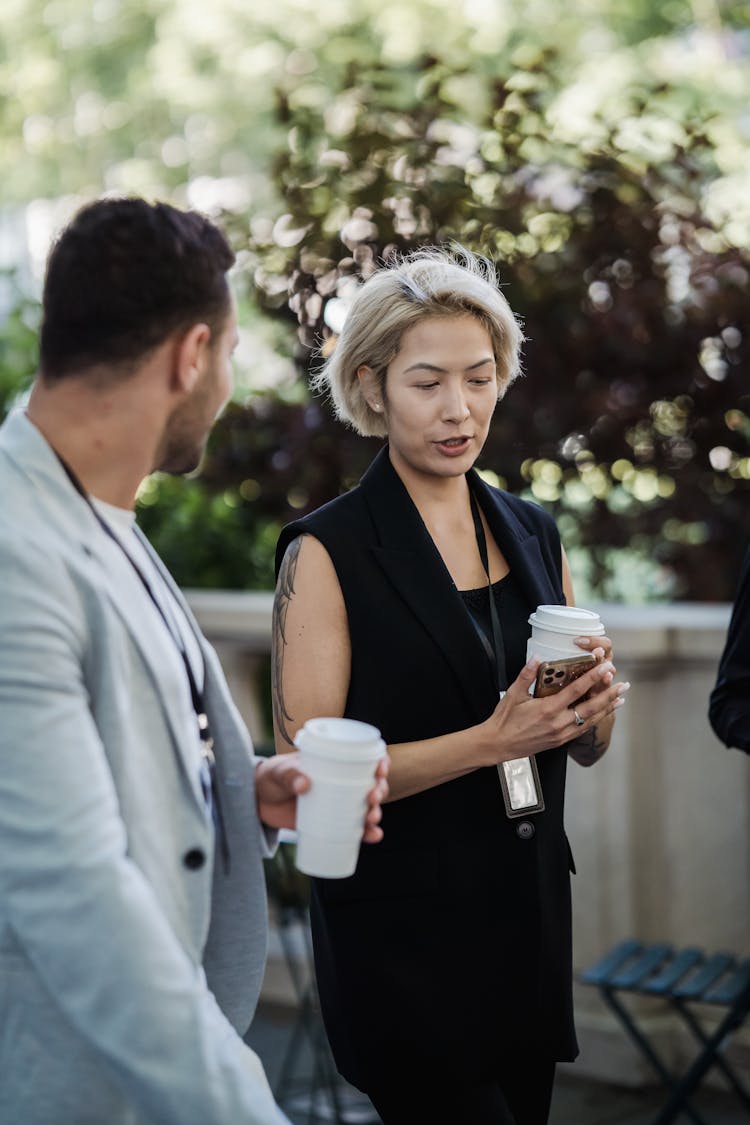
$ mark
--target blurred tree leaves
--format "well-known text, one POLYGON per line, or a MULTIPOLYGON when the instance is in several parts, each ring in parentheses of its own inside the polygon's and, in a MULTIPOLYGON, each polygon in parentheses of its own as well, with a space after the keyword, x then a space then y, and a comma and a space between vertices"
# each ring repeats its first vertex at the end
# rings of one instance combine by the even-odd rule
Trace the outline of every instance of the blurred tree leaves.
MULTIPOLYGON (((377 446, 345 432, 304 389, 313 351, 341 320, 354 285, 392 251, 453 237, 496 258, 512 304, 526 322, 526 375, 499 409, 483 463, 501 481, 551 507, 578 562, 599 594, 729 598, 748 524, 750 464, 748 380, 750 180, 746 117, 750 20, 747 4, 592 0, 571 7, 556 0, 527 0, 522 9, 501 0, 335 0, 280 0, 266 8, 219 0, 7 0, 0 11, 0 136, 4 148, 4 210, 59 196, 68 207, 103 190, 165 196, 224 216, 239 253, 238 284, 244 323, 236 401, 217 426, 200 478, 187 483, 156 476, 143 490, 140 518, 183 584, 268 585, 277 527, 355 482, 377 446), (630 583, 617 578, 613 558, 626 561, 630 583)), ((35 361, 35 305, 18 293, 0 332, 0 414, 28 380, 35 361)), ((37 250, 50 232, 31 230, 37 250)))
POLYGON ((557 50, 515 51, 504 67, 465 70, 428 55, 402 68, 378 66, 375 48, 369 66, 352 68, 325 106, 295 103, 294 89, 279 90, 279 118, 291 128, 274 170, 285 211, 272 222, 253 224, 254 286, 269 313, 296 319, 302 372, 318 344, 332 335, 352 294, 352 279, 367 278, 381 261, 419 244, 454 239, 498 259, 508 298, 525 323, 527 380, 515 385, 498 411, 481 463, 514 491, 524 491, 556 513, 569 546, 586 549, 591 584, 601 593, 613 592, 613 551, 625 549, 660 566, 633 596, 727 597, 750 526, 747 498, 750 485, 750 386, 748 382, 750 234, 731 214, 710 216, 710 188, 722 177, 712 130, 714 107, 644 71, 635 83, 627 76, 616 100, 610 88, 602 105, 572 121, 560 109, 568 91, 559 84, 564 67, 557 50))
POLYGON ((0 328, 0 420, 30 383, 36 362, 39 315, 39 305, 19 284, 18 275, 11 270, 0 274, 0 299, 7 309, 0 328))

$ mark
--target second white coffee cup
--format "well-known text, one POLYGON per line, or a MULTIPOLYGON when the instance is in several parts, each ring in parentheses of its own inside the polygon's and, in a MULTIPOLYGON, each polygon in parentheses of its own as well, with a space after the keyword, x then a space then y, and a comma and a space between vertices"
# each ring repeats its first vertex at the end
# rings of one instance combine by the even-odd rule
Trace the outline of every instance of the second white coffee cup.
POLYGON ((325 878, 340 878, 352 875, 356 867, 366 814, 367 794, 373 784, 377 763, 385 755, 386 749, 378 728, 355 720, 322 717, 308 720, 296 735, 295 744, 300 752, 300 767, 311 779, 311 789, 298 797, 296 866, 304 873, 325 878))
POLYGON ((581 636, 595 636, 604 635, 605 629, 597 612, 577 607, 558 605, 539 605, 529 619, 532 631, 527 644, 527 659, 536 656, 544 660, 551 660, 573 655, 580 655, 586 651, 575 644, 575 638, 581 636))

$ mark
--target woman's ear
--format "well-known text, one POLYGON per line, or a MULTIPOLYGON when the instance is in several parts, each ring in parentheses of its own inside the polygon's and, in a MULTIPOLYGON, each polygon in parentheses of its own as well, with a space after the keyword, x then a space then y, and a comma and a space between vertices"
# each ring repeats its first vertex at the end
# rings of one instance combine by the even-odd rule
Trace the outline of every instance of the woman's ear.
POLYGON ((361 365, 357 371, 357 375, 362 393, 365 400, 370 408, 377 413, 382 413, 384 409, 381 390, 379 384, 376 374, 373 369, 366 365, 361 365))

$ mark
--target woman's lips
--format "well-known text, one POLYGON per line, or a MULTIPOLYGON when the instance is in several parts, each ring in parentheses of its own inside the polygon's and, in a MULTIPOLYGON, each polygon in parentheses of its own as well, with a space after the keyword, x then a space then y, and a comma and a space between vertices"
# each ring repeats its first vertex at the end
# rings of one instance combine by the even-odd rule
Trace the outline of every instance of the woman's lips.
POLYGON ((443 441, 434 442, 436 446, 443 455, 451 457, 458 456, 467 450, 471 439, 467 437, 447 438, 443 441))

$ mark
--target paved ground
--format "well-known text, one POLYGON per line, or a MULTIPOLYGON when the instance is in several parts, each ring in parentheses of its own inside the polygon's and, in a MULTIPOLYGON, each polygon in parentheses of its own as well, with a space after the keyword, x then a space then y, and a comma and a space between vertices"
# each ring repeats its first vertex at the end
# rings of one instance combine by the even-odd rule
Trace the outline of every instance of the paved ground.
MULTIPOLYGON (((565 1074, 558 1077, 549 1125, 650 1125, 665 1098, 661 1090, 635 1091, 583 1080, 565 1074)), ((276 1091, 292 1037, 294 1014, 290 1008, 264 1005, 259 1010, 247 1039, 262 1059, 272 1086, 276 1091)), ((311 1114, 309 1095, 313 1065, 313 1058, 306 1035, 298 1038, 301 1045, 293 1071, 294 1082, 287 1084, 287 1095, 282 1101, 293 1125, 316 1125, 334 1120, 330 1098, 320 1094, 311 1114)), ((750 1125, 750 1117, 732 1095, 711 1091, 699 1094, 694 1103, 708 1125, 750 1125)), ((361 1094, 345 1086, 338 1094, 343 1109, 342 1118, 348 1125, 378 1125, 379 1119, 361 1094)), ((690 1118, 682 1114, 675 1125, 686 1125, 690 1118)), ((413 1125, 431 1125, 427 1120, 413 1125)), ((469 1121, 455 1125, 472 1125, 469 1121)))

